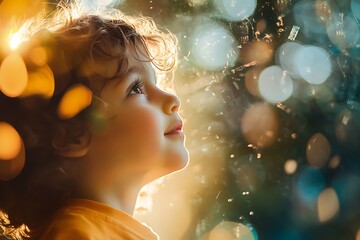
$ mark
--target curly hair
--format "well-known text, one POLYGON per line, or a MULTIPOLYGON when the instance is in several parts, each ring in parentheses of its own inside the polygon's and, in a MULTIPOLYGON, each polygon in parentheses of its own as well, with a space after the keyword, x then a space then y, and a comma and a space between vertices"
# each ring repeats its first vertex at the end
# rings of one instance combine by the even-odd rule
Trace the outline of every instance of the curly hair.
POLYGON ((77 158, 82 158, 86 153, 86 149, 90 139, 89 126, 99 122, 96 113, 99 93, 108 80, 115 76, 102 76, 90 70, 87 64, 106 59, 115 59, 119 62, 116 76, 121 76, 126 70, 127 64, 127 54, 131 53, 140 60, 139 54, 146 56, 158 72, 172 73, 176 69, 177 51, 177 38, 168 31, 159 30, 152 19, 141 16, 126 16, 116 9, 93 12, 85 12, 78 4, 66 5, 59 5, 55 12, 48 15, 43 14, 27 21, 20 30, 23 41, 17 51, 24 61, 28 72, 36 71, 43 67, 49 67, 55 83, 55 89, 50 99, 38 94, 31 94, 25 97, 10 97, 0 91, 0 121, 10 124, 19 134, 25 146, 26 158, 24 167, 18 175, 8 180, 0 180, 0 209, 2 213, 0 220, 0 234, 17 239, 35 236, 58 208, 64 200, 72 196, 74 188, 74 176, 77 165, 77 158), (91 90, 92 96, 91 104, 72 117, 66 118, 60 118, 57 110, 61 99, 68 90, 79 84, 91 90), (47 60, 45 64, 40 66, 31 59, 30 52, 39 46, 47 53, 47 60), (64 154, 72 150, 72 143, 82 143, 83 149, 75 149, 73 153, 64 154), (121 51, 112 51, 114 47, 118 47, 121 51))

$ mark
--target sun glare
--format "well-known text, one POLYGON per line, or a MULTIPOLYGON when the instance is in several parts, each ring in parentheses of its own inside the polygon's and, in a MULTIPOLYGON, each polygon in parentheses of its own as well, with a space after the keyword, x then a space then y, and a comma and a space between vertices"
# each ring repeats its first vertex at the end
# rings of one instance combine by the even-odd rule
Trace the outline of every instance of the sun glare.
POLYGON ((9 43, 10 48, 13 50, 17 49, 17 47, 21 44, 22 40, 20 32, 14 32, 16 33, 11 33, 9 37, 10 40, 9 43))

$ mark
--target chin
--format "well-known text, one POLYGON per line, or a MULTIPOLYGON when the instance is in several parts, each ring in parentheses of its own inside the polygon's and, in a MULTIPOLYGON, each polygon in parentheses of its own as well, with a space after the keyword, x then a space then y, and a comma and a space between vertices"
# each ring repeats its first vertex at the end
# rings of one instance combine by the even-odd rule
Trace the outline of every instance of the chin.
POLYGON ((168 174, 184 169, 188 165, 189 161, 189 154, 186 148, 184 147, 182 150, 175 155, 170 158, 169 164, 170 165, 166 166, 169 170, 169 172, 168 174))
POLYGON ((165 165, 151 170, 145 175, 144 180, 144 184, 150 183, 151 182, 159 178, 164 177, 173 173, 183 170, 188 165, 189 161, 189 156, 188 152, 185 148, 184 151, 180 154, 176 154, 176 157, 175 155, 170 158, 169 157, 170 161, 167 161, 165 165))

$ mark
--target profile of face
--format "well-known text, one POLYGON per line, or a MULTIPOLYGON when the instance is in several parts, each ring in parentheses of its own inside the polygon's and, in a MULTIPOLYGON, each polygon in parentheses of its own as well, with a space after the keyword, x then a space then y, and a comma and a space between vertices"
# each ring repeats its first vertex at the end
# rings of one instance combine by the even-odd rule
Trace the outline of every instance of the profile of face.
MULTIPOLYGON (((99 174, 110 181, 125 181, 140 180, 144 184, 185 167, 188 162, 188 153, 184 145, 185 138, 182 128, 183 122, 178 112, 180 105, 180 101, 178 97, 162 90, 157 85, 155 72, 153 66, 144 56, 134 57, 134 53, 129 53, 127 57, 128 61, 127 69, 124 74, 117 78, 109 80, 102 89, 99 97, 108 104, 106 111, 107 118, 105 126, 100 130, 94 130, 91 134, 91 140, 87 157, 88 165, 99 174)), ((113 76, 118 68, 118 59, 99 61, 91 66, 91 70, 103 76, 113 76)))

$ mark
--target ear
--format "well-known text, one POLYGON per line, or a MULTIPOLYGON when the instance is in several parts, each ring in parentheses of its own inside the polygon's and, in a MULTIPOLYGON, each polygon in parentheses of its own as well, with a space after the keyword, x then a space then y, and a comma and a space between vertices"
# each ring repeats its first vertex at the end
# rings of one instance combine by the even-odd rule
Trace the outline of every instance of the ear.
POLYGON ((14 178, 20 173, 24 166, 25 162, 25 149, 23 141, 21 139, 21 145, 19 153, 14 157, 11 159, 0 159, 0 180, 6 181, 10 180, 14 178))
POLYGON ((88 152, 90 142, 91 138, 91 135, 89 131, 84 131, 81 133, 74 131, 73 127, 68 128, 64 126, 62 126, 57 129, 55 136, 52 142, 52 145, 56 154, 63 157, 76 158, 85 156, 88 152))

